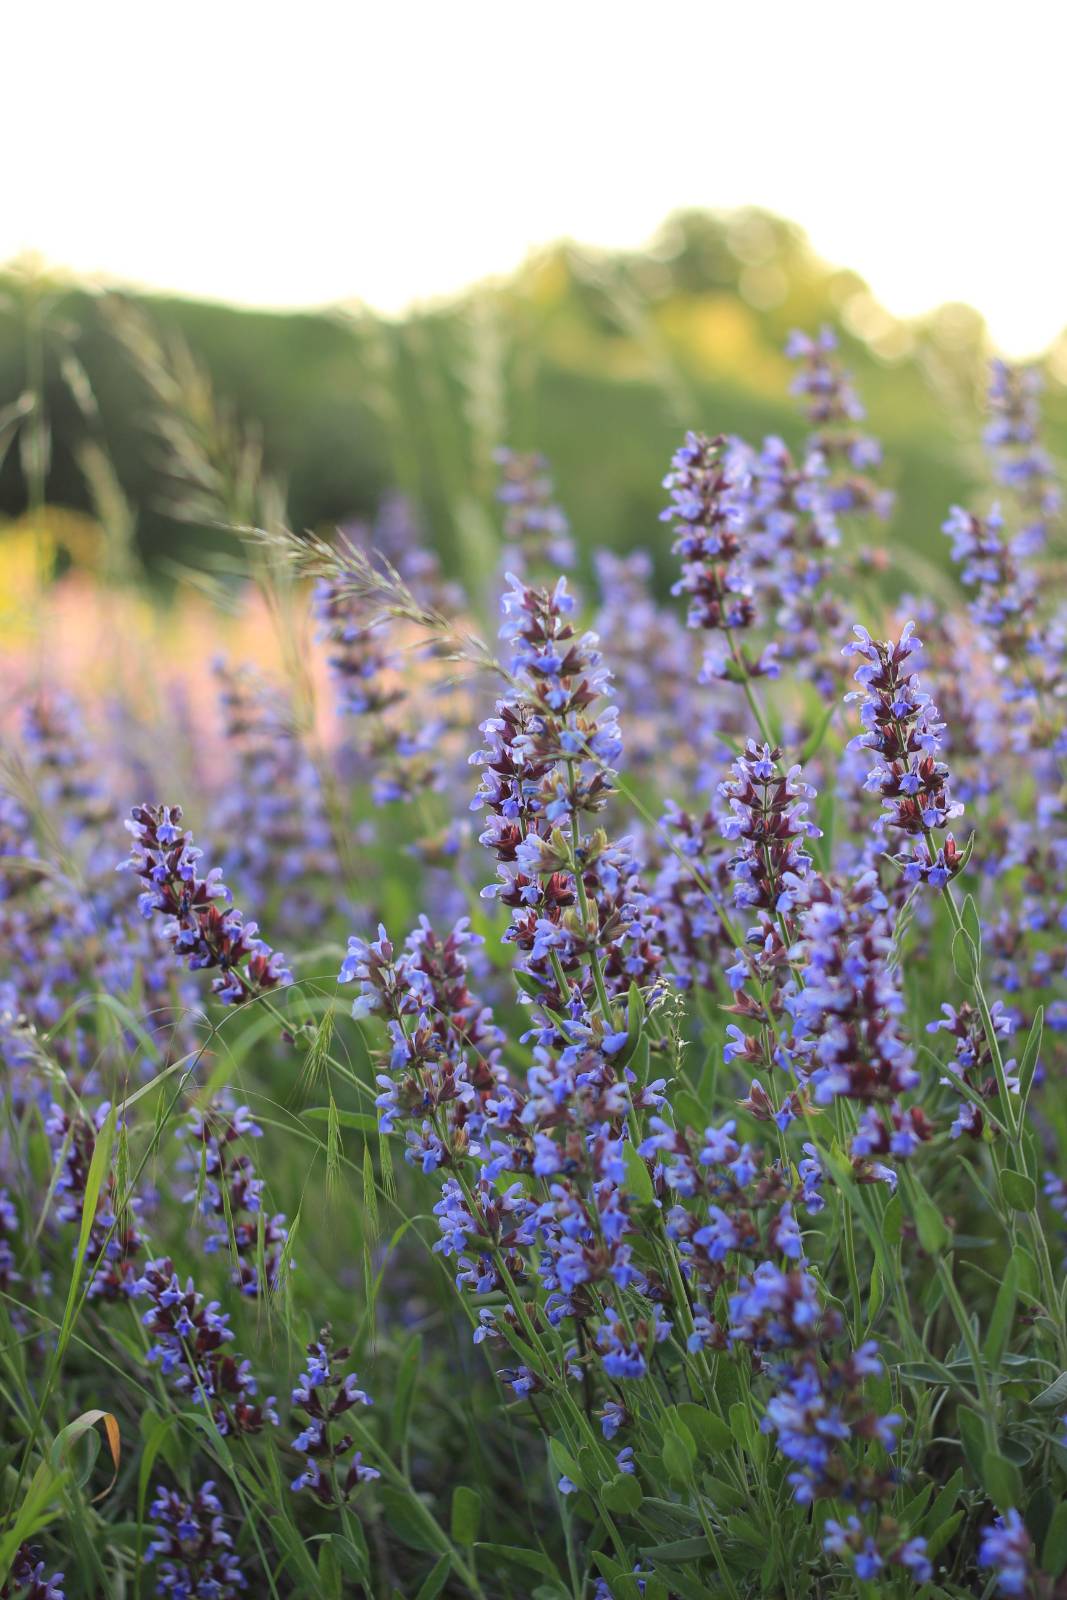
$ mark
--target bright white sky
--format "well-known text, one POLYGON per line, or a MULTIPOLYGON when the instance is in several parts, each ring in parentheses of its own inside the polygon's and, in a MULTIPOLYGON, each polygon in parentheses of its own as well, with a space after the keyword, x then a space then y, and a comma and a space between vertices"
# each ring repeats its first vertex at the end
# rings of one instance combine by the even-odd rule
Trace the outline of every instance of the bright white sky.
POLYGON ((987 316, 994 337, 1010 354, 1034 353, 1067 326, 1067 214, 1063 194, 1067 6, 1048 0, 764 0, 425 0, 210 0, 73 0, 8 6, 4 20, 4 172, 0 203, 0 261, 28 249, 76 271, 255 305, 307 305, 353 297, 391 311, 514 266, 531 248, 565 234, 591 244, 639 245, 676 206, 762 204, 801 223, 824 257, 857 268, 891 311, 909 315, 950 299, 968 300, 987 316))

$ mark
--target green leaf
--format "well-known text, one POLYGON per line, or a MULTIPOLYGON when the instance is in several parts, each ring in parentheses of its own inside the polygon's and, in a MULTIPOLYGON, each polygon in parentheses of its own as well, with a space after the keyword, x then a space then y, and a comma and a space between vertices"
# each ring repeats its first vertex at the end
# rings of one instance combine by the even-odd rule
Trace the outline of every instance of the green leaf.
POLYGON ((889 1201, 885 1209, 882 1220, 882 1231, 886 1244, 890 1246, 896 1245, 901 1240, 903 1214, 901 1197, 897 1192, 889 1201))
POLYGON ((621 1067, 629 1064, 641 1040, 645 1014, 643 997, 636 983, 631 982, 627 998, 627 1040, 614 1059, 617 1065, 621 1067))
POLYGON ((1020 1268, 1015 1254, 1010 1258, 996 1297, 982 1349, 987 1362, 993 1367, 998 1364, 1012 1327, 1018 1294, 1020 1268))
POLYGON ((1022 1485, 1018 1468, 1002 1454, 992 1449, 988 1449, 983 1453, 982 1470, 982 1482, 991 1499, 1002 1513, 1019 1505, 1022 1499, 1022 1485))
POLYGON ((559 1581, 559 1573, 549 1557, 539 1550, 482 1541, 475 1546, 476 1551, 499 1557, 534 1571, 551 1580, 559 1581))
POLYGON ((962 1469, 957 1469, 938 1494, 920 1526, 923 1533, 928 1537, 936 1531, 950 1516, 964 1482, 964 1474, 962 1469))
POLYGON ((444 1587, 451 1570, 451 1557, 447 1553, 442 1555, 430 1572, 417 1592, 416 1600, 435 1600, 444 1587))
POLYGON ((694 1537, 672 1541, 641 1549, 641 1554, 656 1563, 680 1563, 707 1558, 711 1553, 705 1536, 694 1537))
POLYGON ((626 1172, 625 1188, 641 1204, 652 1204, 655 1199, 654 1186, 645 1159, 639 1155, 636 1147, 627 1140, 623 1145, 623 1153, 626 1172))
POLYGON ((375 1115, 348 1111, 328 1106, 305 1108, 301 1114, 304 1118, 329 1123, 334 1117, 339 1127, 366 1132, 376 1132, 378 1128, 378 1120, 375 1115))
POLYGON ((838 704, 836 697, 831 697, 800 758, 800 765, 804 766, 811 761, 821 747, 838 704))
MULTIPOLYGON (((669 1596, 677 1596, 681 1600, 709 1600, 707 1585, 702 1579, 690 1575, 682 1571, 670 1571, 662 1580, 664 1586, 659 1600, 669 1600, 669 1596)), ((655 1576, 660 1579, 661 1575, 657 1570, 655 1576)))
POLYGON ((339 1559, 345 1570, 359 1582, 368 1582, 370 1575, 370 1563, 361 1526, 355 1518, 350 1524, 364 1542, 362 1551, 352 1540, 336 1534, 332 1536, 339 1559))
POLYGON ((702 1475, 703 1486, 711 1502, 717 1510, 726 1511, 739 1508, 745 1501, 746 1495, 736 1487, 712 1476, 709 1472, 702 1475))
POLYGON ((1006 1167, 1000 1174, 1000 1189, 1006 1204, 1013 1209, 1028 1212, 1035 1210, 1037 1203, 1037 1194, 1035 1182, 1027 1175, 1006 1167))
POLYGON ((1017 1466, 1022 1467, 1028 1466, 1034 1455, 1033 1448, 1021 1438, 1008 1436, 1002 1440, 1003 1454, 1017 1466))
POLYGON ((650 1044, 647 1035, 643 1034, 640 1038, 629 1062, 630 1069, 633 1073, 636 1083, 643 1088, 648 1084, 650 1077, 650 1044))
POLYGON ((317 1576, 321 1594, 329 1600, 341 1600, 342 1594, 341 1568, 338 1554, 333 1544, 331 1537, 327 1536, 320 1546, 317 1567, 317 1576))
POLYGON ((693 1093, 689 1090, 681 1089, 672 1096, 675 1126, 682 1131, 689 1127, 698 1133, 702 1132, 708 1121, 709 1113, 693 1093))
POLYGON ((400 1359, 396 1380, 391 1417, 391 1437, 394 1450, 400 1448, 406 1440, 409 1420, 422 1361, 422 1336, 414 1333, 400 1359))
POLYGON ((919 1489, 917 1493, 905 1501, 897 1516, 897 1520, 905 1527, 918 1526, 925 1512, 933 1490, 933 1485, 931 1481, 919 1489))
POLYGON ((1063 1407, 1067 1402, 1067 1372, 1063 1372, 1045 1389, 1038 1394, 1030 1403, 1034 1409, 1043 1410, 1063 1407))
POLYGON ((683 1402, 677 1408, 679 1417, 689 1429, 701 1450, 708 1454, 718 1454, 733 1447, 734 1436, 729 1426, 723 1419, 704 1407, 691 1402, 683 1402))
MULTIPOLYGON (((653 1496, 646 1496, 642 1508, 642 1521, 650 1521, 672 1535, 680 1535, 687 1530, 697 1531, 700 1526, 699 1517, 688 1507, 679 1502, 663 1500, 653 1496)), ((705 1476, 705 1484, 709 1481, 705 1476)))
POLYGON ((164 1449, 164 1456, 174 1471, 176 1463, 172 1451, 168 1453, 165 1448, 170 1439, 172 1429, 177 1421, 173 1413, 162 1417, 148 1408, 141 1420, 141 1430, 143 1441, 138 1474, 138 1525, 143 1529, 148 1488, 155 1460, 160 1451, 164 1449))
POLYGON ((695 1466, 698 1454, 696 1441, 692 1432, 683 1418, 678 1407, 673 1405, 667 1408, 665 1416, 666 1424, 672 1434, 679 1440, 690 1466, 695 1466))
POLYGON ((578 1462, 559 1438, 551 1438, 548 1443, 553 1463, 557 1471, 568 1478, 579 1488, 586 1489, 590 1487, 578 1462))
POLYGON ((747 1452, 752 1454, 754 1429, 752 1414, 749 1405, 742 1402, 736 1402, 729 1408, 729 1424, 733 1439, 747 1452))
POLYGON ((611 1479, 601 1492, 601 1499, 611 1512, 622 1515, 633 1515, 641 1505, 643 1494, 637 1478, 633 1474, 620 1473, 611 1479))
POLYGON ((464 1546, 471 1545, 477 1540, 481 1517, 482 1503, 480 1494, 476 1490, 459 1484, 454 1490, 451 1509, 451 1532, 453 1540, 458 1544, 464 1546))
POLYGON ((101 1128, 97 1134, 86 1180, 75 1263, 55 1354, 56 1363, 61 1359, 72 1332, 80 1285, 91 1232, 94 1224, 101 1194, 110 1171, 110 1159, 116 1124, 116 1107, 112 1106, 101 1128))
POLYGON ((671 1481, 679 1486, 686 1486, 691 1480, 693 1465, 693 1459, 677 1433, 672 1431, 667 1434, 663 1441, 662 1456, 664 1467, 671 1481))
POLYGON ((898 1362, 896 1369, 902 1381, 909 1383, 927 1383, 946 1384, 947 1380, 943 1370, 929 1362, 920 1361, 898 1362))
POLYGON ((417 1510, 410 1495, 391 1486, 379 1487, 379 1492, 387 1513, 390 1529, 404 1543, 415 1549, 436 1555, 440 1553, 440 1539, 435 1539, 429 1523, 429 1514, 420 1506, 417 1510))
POLYGON ((1059 1577, 1067 1566, 1067 1501, 1061 1501, 1053 1513, 1043 1543, 1041 1557, 1041 1568, 1053 1578, 1059 1577))
POLYGON ((980 920, 973 895, 968 893, 964 899, 961 911, 961 920, 975 950, 976 954, 976 964, 980 966, 982 951, 982 936, 980 920))
POLYGON ((974 988, 978 978, 978 952, 973 940, 964 927, 956 930, 952 938, 951 951, 954 969, 958 980, 969 988, 974 988))
POLYGON ((1044 1017, 1044 1008, 1039 1006, 1036 1011, 1023 1052, 1018 1073, 1020 1102, 1019 1111, 1020 1125, 1024 1121, 1026 1108, 1034 1077, 1042 1041, 1044 1017))
POLYGON ((937 1206, 925 1191, 915 1187, 912 1195, 916 1228, 921 1246, 927 1254, 936 1256, 949 1244, 951 1235, 937 1206))
POLYGON ((67 1471, 58 1474, 48 1461, 41 1461, 28 1485, 12 1526, 0 1539, 0 1585, 4 1584, 19 1546, 57 1516, 56 1503, 70 1475, 67 1471))
POLYGON ((963 1520, 964 1512, 960 1510, 948 1516, 927 1539, 927 1556, 931 1561, 935 1559, 952 1538, 963 1520))
POLYGON ((957 1408, 957 1424, 960 1434, 961 1443, 966 1460, 979 1481, 983 1481, 983 1454, 985 1446, 985 1431, 982 1419, 972 1408, 960 1404, 957 1408))
POLYGON ((957 877, 965 871, 972 855, 977 836, 977 830, 973 830, 969 835, 965 845, 959 857, 956 873, 957 877))
MULTIPOLYGON (((49 1454, 53 1468, 58 1472, 62 1470, 64 1456, 77 1439, 90 1432, 94 1432, 94 1446, 90 1462, 90 1471, 99 1451, 99 1436, 95 1434, 96 1425, 102 1422, 107 1440, 114 1470, 110 1482, 94 1499, 99 1500, 109 1492, 117 1479, 121 1457, 121 1442, 118 1422, 113 1414, 100 1409, 92 1409, 85 1412, 61 1429, 52 1443, 49 1454)), ((81 1481, 83 1487, 88 1477, 87 1471, 81 1481)))

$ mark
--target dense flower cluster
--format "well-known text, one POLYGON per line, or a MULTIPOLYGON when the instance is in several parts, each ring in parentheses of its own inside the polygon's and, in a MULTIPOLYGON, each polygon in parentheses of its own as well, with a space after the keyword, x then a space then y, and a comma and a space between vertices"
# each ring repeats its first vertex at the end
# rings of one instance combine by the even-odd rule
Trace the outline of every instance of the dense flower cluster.
MULTIPOLYGON (((1067 644, 1060 612, 1048 614, 1041 591, 1041 574, 1035 563, 1062 511, 1062 495, 1051 459, 1040 442, 1039 375, 994 362, 989 393, 991 419, 985 433, 998 479, 1021 514, 1022 526, 1012 531, 1012 518, 996 503, 983 516, 954 505, 944 526, 964 583, 974 592, 969 611, 985 637, 997 669, 996 701, 1012 747, 1016 752, 1048 752, 1058 761, 1067 751, 1061 702, 1067 670, 1067 644)), ((1040 769, 1039 782, 1054 787, 1060 774, 1055 763, 1040 769)), ((1060 809, 1051 793, 1043 797, 1042 810, 1060 809)))
POLYGON ((688 621, 690 628, 722 632, 728 648, 726 656, 717 648, 709 652, 704 665, 708 680, 743 672, 753 676, 777 676, 776 646, 769 646, 756 663, 749 662, 733 635, 751 627, 756 618, 753 584, 747 568, 743 534, 745 513, 728 473, 724 439, 690 433, 672 458, 671 468, 663 483, 670 492, 671 504, 661 512, 661 520, 672 524, 676 537, 672 550, 681 557, 682 575, 671 592, 689 596, 688 621))
POLYGON ((597 551, 594 556, 601 599, 594 623, 597 636, 610 641, 614 692, 627 733, 627 762, 630 769, 642 769, 657 761, 663 748, 671 748, 679 767, 710 760, 716 710, 703 695, 694 694, 693 640, 673 610, 661 604, 652 590, 653 564, 649 554, 641 549, 622 557, 611 551, 597 551))
POLYGON ((273 1396, 264 1402, 256 1402, 257 1385, 249 1361, 230 1354, 224 1347, 234 1337, 228 1313, 220 1312, 219 1302, 205 1302, 189 1278, 183 1289, 169 1257, 150 1261, 131 1292, 151 1302, 141 1319, 155 1340, 148 1353, 148 1360, 159 1363, 163 1375, 195 1405, 208 1407, 220 1433, 254 1434, 267 1422, 278 1424, 273 1396))
POLYGON ((957 506, 952 508, 942 530, 952 539, 952 557, 960 565, 963 582, 976 591, 970 610, 975 621, 995 638, 998 650, 1010 658, 1025 656, 1030 647, 1033 615, 1036 608, 1037 574, 1025 564, 1018 546, 1005 539, 1005 521, 999 506, 994 506, 983 518, 957 506))
MULTIPOLYGON (((980 1102, 994 1099, 1000 1091, 993 1067, 992 1054, 983 1019, 969 1002, 963 1001, 958 1008, 946 1003, 942 1007, 943 1017, 927 1025, 927 1032, 945 1032, 954 1039, 954 1056, 947 1064, 947 1074, 940 1082, 955 1089, 961 1095, 957 1115, 950 1128, 953 1139, 965 1134, 980 1139, 987 1124, 980 1102)), ((998 1000, 990 1010, 997 1038, 1009 1038, 1014 1030, 1014 1018, 998 1000)), ((1020 1084, 1014 1072, 1015 1061, 1004 1062, 1008 1089, 1015 1094, 1020 1084)))
POLYGON ((9 1577, 0 1584, 0 1600, 64 1600, 66 1592, 63 1587, 64 1575, 60 1571, 48 1577, 45 1562, 36 1558, 36 1554, 30 1544, 23 1542, 17 1549, 11 1562, 9 1577))
POLYGON ((297 729, 295 708, 277 691, 247 668, 236 669, 220 661, 215 666, 227 748, 233 753, 234 776, 225 789, 214 822, 214 833, 227 844, 222 870, 257 904, 265 903, 276 886, 283 891, 279 911, 296 932, 302 932, 315 918, 315 882, 336 876, 337 865, 319 777, 297 729))
POLYGON ((553 485, 545 459, 537 453, 524 453, 501 447, 494 454, 501 475, 496 497, 505 510, 503 529, 505 567, 524 575, 533 568, 570 569, 575 565, 576 555, 566 515, 555 500, 553 485))
MULTIPOLYGON (((135 1294, 138 1282, 136 1260, 145 1243, 135 1223, 142 1204, 136 1196, 126 1199, 123 1216, 116 1215, 117 1177, 113 1168, 108 1172, 94 1215, 85 1256, 90 1273, 88 1291, 91 1298, 115 1301, 135 1294)), ((112 1107, 105 1100, 91 1119, 78 1109, 72 1115, 56 1102, 51 1103, 45 1125, 55 1167, 54 1187, 56 1220, 80 1225, 86 1198, 86 1185, 98 1135, 112 1107)))
POLYGON ((992 1569, 995 1579, 997 1593, 1004 1596, 1025 1596, 1028 1592, 1031 1572, 1032 1540, 1018 1511, 1012 1508, 1003 1516, 998 1516, 992 1525, 983 1530, 978 1557, 980 1567, 992 1569))
POLYGON ((865 787, 883 798, 882 827, 925 843, 898 857, 906 883, 924 881, 936 888, 944 887, 958 869, 959 853, 951 831, 940 845, 933 837, 964 810, 949 794, 950 770, 940 758, 942 725, 931 697, 919 688, 915 662, 923 646, 908 622, 897 641, 877 642, 860 626, 855 627, 856 640, 845 647, 846 653, 862 657, 854 676, 861 687, 845 699, 859 702, 864 731, 852 740, 853 749, 875 751, 876 763, 869 771, 865 787))
POLYGON ((851 1514, 843 1524, 829 1517, 824 1525, 823 1547, 828 1553, 849 1559, 856 1578, 866 1582, 878 1581, 888 1566, 896 1565, 908 1571, 917 1583, 929 1583, 933 1578, 933 1565, 927 1554, 927 1541, 920 1537, 905 1540, 886 1555, 879 1548, 873 1536, 867 1532, 857 1516, 851 1514))
POLYGON ((360 1388, 355 1373, 334 1373, 335 1363, 342 1367, 351 1353, 346 1347, 334 1349, 327 1329, 307 1348, 308 1366, 290 1395, 293 1406, 304 1413, 308 1421, 292 1443, 292 1448, 305 1458, 305 1467, 292 1484, 293 1491, 308 1490, 325 1506, 346 1502, 359 1485, 379 1479, 381 1473, 364 1463, 361 1452, 356 1450, 349 1461, 343 1460, 353 1448, 351 1435, 338 1435, 333 1425, 356 1405, 370 1406, 373 1400, 360 1388))
POLYGON ((443 940, 437 937, 425 916, 398 954, 382 928, 373 944, 351 937, 338 981, 359 981, 361 991, 352 1009, 357 1019, 377 1013, 386 1020, 392 1040, 387 1073, 379 1073, 377 1103, 382 1131, 393 1132, 399 1122, 405 1125, 408 1157, 428 1172, 450 1162, 455 1151, 480 1150, 486 1101, 507 1079, 499 1057, 503 1038, 490 1013, 471 993, 467 985, 467 951, 475 949, 484 941, 470 930, 468 918, 461 918, 443 940))
POLYGON ((606 982, 620 990, 654 973, 659 962, 654 918, 627 840, 612 845, 602 829, 583 835, 582 820, 601 811, 612 795, 621 741, 615 706, 604 702, 612 684, 593 633, 577 634, 569 619, 575 605, 562 579, 552 592, 530 588, 515 577, 504 599, 501 637, 511 646, 511 692, 497 703, 496 715, 481 725, 486 745, 470 759, 484 770, 473 805, 489 811, 489 822, 479 839, 499 860, 498 881, 482 892, 512 909, 507 939, 521 951, 523 969, 554 996, 557 1012, 566 1010, 573 982, 588 983, 582 963, 594 953, 606 982))
POLYGON ((791 390, 804 401, 811 432, 807 447, 818 454, 830 470, 826 502, 838 514, 870 512, 885 517, 891 505, 891 497, 870 480, 869 471, 881 462, 881 449, 877 441, 857 427, 865 419, 865 410, 852 381, 836 357, 837 338, 832 329, 824 326, 815 337, 798 331, 790 335, 785 354, 799 365, 791 390))
POLYGON ((159 1535, 146 1549, 145 1560, 155 1568, 157 1593, 181 1600, 210 1596, 210 1600, 230 1600, 249 1584, 233 1545, 233 1539, 225 1527, 223 1509, 212 1480, 206 1480, 190 1500, 174 1490, 159 1488, 149 1510, 159 1535))
MULTIPOLYGON (((78 1533, 78 1589, 129 1578, 130 1403, 92 1394, 80 1416, 66 1394, 121 1382, 132 1300, 152 1368, 143 1447, 175 1474, 176 1489, 154 1488, 149 1576, 160 1594, 220 1600, 257 1587, 481 1595, 534 1517, 543 1592, 898 1594, 930 1585, 1051 1599, 1059 1584, 1067 1326, 1053 1252, 1067 1244, 1061 1081, 1067 1032, 1062 619, 1042 566, 1060 504, 1030 380, 997 367, 988 436, 1008 511, 950 519, 972 612, 917 602, 927 656, 909 624, 842 646, 842 594, 857 572, 853 516, 885 510, 858 396, 827 335, 790 341, 811 432, 801 450, 688 433, 665 481, 687 615, 654 595, 655 557, 599 553, 597 633, 563 580, 539 580, 574 554, 543 460, 501 451, 505 537, 515 572, 502 599, 501 663, 468 635, 463 603, 398 500, 333 544, 310 535, 293 558, 323 580, 314 602, 344 721, 314 714, 314 665, 288 695, 243 669, 220 668, 224 728, 203 727, 195 769, 219 867, 207 871, 176 806, 138 806, 129 825, 144 920, 129 917, 114 879, 110 764, 154 790, 152 767, 116 742, 94 768, 76 704, 33 692, 24 760, 0 768, 0 1323, 11 1329, 9 1477, 32 1495, 81 1428, 121 1424, 123 1463, 78 1533), (445 701, 434 665, 449 654, 497 677, 475 754, 482 871, 455 816, 473 716, 445 701), (277 1005, 235 1008, 290 983, 288 968, 234 907, 223 879, 300 941, 308 980, 277 1005), (352 1329, 351 1348, 321 1328, 290 1391, 282 1477, 276 1463, 278 1375, 327 1317, 352 1329), (197 988, 185 971, 212 973, 213 1013, 199 1038, 174 1020, 197 988), (509 1453, 486 1422, 494 1404, 474 1344, 507 1389, 509 1453), (854 656, 861 731, 847 744, 841 679, 854 656), (349 1025, 324 977, 353 926, 337 979, 356 990, 349 1025), (58 1374, 24 1455, 40 1357, 58 1374), (79 1559, 98 1523, 117 1534, 97 1573, 79 1559), (513 1489, 510 1445, 551 1465, 513 1489), (470 1426, 455 1496, 458 1392, 470 1426), (381 1422, 352 1365, 391 1396, 381 1422), (65 1296, 78 1230, 85 1230, 82 1280, 65 1296), (307 1161, 269 1164, 286 1138, 307 1161), (81 1365, 98 1329, 112 1354, 81 1365), (363 1199, 336 1205, 354 1169, 363 1199), (620 776, 624 729, 638 775, 620 776)), ((1 1592, 61 1600, 63 1579, 23 1544, 1 1592)), ((50 1543, 88 1480, 71 1475, 41 1528, 50 1543)))
POLYGON ((1020 369, 998 358, 992 361, 988 394, 990 417, 983 438, 992 458, 998 482, 1014 493, 1030 520, 1020 534, 1021 548, 1028 553, 1042 549, 1046 539, 1049 521, 1058 515, 1063 501, 1053 462, 1042 442, 1040 409, 1041 375, 1034 369, 1020 369))
MULTIPOLYGON (((838 562, 841 537, 827 484, 828 468, 818 452, 797 464, 781 438, 766 438, 758 452, 739 440, 730 441, 725 472, 735 485, 734 498, 742 516, 747 567, 762 612, 774 620, 775 632, 774 652, 800 678, 813 678, 824 692, 836 693, 835 660, 824 648, 825 641, 840 635, 842 619, 841 605, 827 584, 838 562)), ((726 673, 725 658, 718 675, 726 673)))
POLYGON ((21 1279, 21 1275, 18 1271, 14 1243, 18 1236, 19 1226, 18 1214, 7 1190, 0 1187, 0 1293, 8 1294, 21 1279))
POLYGON ((253 1298, 277 1286, 282 1255, 288 1236, 284 1215, 268 1215, 262 1210, 263 1180, 256 1175, 254 1163, 242 1141, 263 1136, 247 1106, 235 1106, 230 1096, 222 1095, 192 1113, 181 1134, 191 1147, 191 1155, 182 1165, 195 1176, 195 1186, 183 1198, 193 1203, 210 1224, 204 1249, 233 1256, 232 1282, 245 1294, 253 1298))
POLYGON ((293 981, 283 957, 259 938, 257 924, 245 922, 241 911, 233 907, 231 893, 221 880, 221 868, 212 868, 202 877, 197 866, 202 854, 194 845, 191 834, 181 829, 182 811, 180 806, 135 806, 126 825, 134 840, 130 855, 120 868, 134 872, 147 886, 137 900, 143 917, 164 914, 163 932, 174 950, 191 970, 218 969, 211 987, 224 1004, 236 1004, 293 981))
POLYGON ((787 1003, 795 1024, 790 1048, 794 1070, 807 1086, 815 1105, 826 1106, 840 1096, 868 1107, 850 1145, 858 1178, 896 1183, 894 1170, 879 1157, 906 1158, 933 1133, 931 1123, 919 1105, 903 1111, 898 1099, 919 1085, 914 1052, 901 1032, 901 1020, 906 1010, 899 972, 893 960, 893 923, 890 905, 873 870, 866 870, 843 887, 820 880, 812 886, 809 906, 801 923, 797 948, 800 981, 787 1003))
POLYGON ((24 709, 23 730, 26 760, 39 803, 67 846, 91 846, 103 823, 110 821, 115 811, 99 778, 99 768, 75 703, 70 696, 55 692, 37 694, 24 709))
POLYGON ((653 889, 663 931, 663 943, 670 960, 674 980, 682 988, 705 992, 714 988, 716 972, 731 964, 733 945, 721 909, 730 900, 730 852, 721 839, 719 818, 712 806, 688 812, 669 798, 659 827, 667 848, 653 889))

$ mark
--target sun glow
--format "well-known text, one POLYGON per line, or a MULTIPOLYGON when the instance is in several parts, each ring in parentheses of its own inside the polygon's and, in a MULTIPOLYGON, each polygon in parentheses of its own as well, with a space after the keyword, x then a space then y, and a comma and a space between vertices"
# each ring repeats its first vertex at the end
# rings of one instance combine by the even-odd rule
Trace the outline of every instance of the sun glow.
POLYGON ((674 207, 762 205, 802 223, 822 255, 858 269, 891 312, 912 315, 946 300, 968 300, 987 317, 993 337, 1013 355, 1039 350, 1067 326, 1066 212, 1049 177, 1058 140, 1066 13, 1025 0, 1009 13, 976 3, 862 8, 825 0, 806 6, 668 2, 652 8, 548 0, 535 10, 471 0, 458 6, 338 4, 307 0, 300 8, 193 0, 183 7, 41 5, 17 9, 5 22, 8 156, 0 221, 0 261, 30 249, 73 271, 256 305, 308 305, 353 297, 390 311, 512 267, 533 247, 564 235, 603 245, 640 245, 674 207))

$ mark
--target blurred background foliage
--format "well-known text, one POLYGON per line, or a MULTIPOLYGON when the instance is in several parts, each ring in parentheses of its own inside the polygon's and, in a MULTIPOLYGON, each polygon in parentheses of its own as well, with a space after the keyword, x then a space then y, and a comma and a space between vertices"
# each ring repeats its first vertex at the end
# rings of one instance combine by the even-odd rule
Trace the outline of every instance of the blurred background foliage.
MULTIPOLYGON (((399 487, 418 503, 447 568, 480 589, 495 540, 493 448, 501 442, 546 453, 581 549, 649 547, 666 582, 669 540, 658 529, 662 474, 684 427, 799 440, 803 429, 787 398, 790 371, 781 349, 789 330, 834 324, 885 453, 898 510, 883 534, 893 562, 887 584, 912 587, 949 564, 940 526, 948 506, 983 477, 978 452, 988 341, 979 314, 962 305, 948 305, 918 322, 900 323, 878 305, 859 276, 818 260, 800 228, 760 211, 677 214, 640 253, 605 253, 562 242, 535 255, 509 278, 473 287, 461 297, 387 321, 356 305, 309 313, 264 313, 158 296, 128 296, 163 340, 185 345, 203 370, 192 373, 260 431, 264 459, 286 486, 289 521, 296 528, 321 528, 371 513, 386 491, 399 487)), ((27 262, 0 273, 0 413, 9 409, 0 470, 0 559, 9 567, 23 558, 19 534, 49 506, 51 572, 107 564, 100 527, 121 508, 135 562, 161 592, 194 571, 224 577, 235 555, 216 528, 191 526, 168 512, 166 485, 145 382, 116 333, 111 296, 51 278, 27 262), (24 426, 37 394, 40 427, 24 426)), ((1067 442, 1067 335, 1048 356, 1047 432, 1055 453, 1067 442)))

